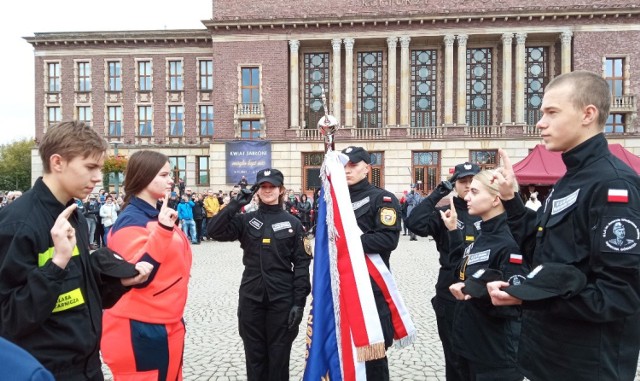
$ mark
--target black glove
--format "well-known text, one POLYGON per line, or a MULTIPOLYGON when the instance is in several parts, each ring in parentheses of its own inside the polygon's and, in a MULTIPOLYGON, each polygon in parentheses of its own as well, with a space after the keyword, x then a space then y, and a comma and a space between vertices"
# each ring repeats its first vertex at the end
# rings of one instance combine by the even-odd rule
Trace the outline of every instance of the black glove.
POLYGON ((297 328, 301 322, 303 315, 303 307, 297 306, 293 306, 290 311, 288 321, 288 329, 289 331, 293 330, 297 328))
POLYGON ((453 186, 450 181, 445 180, 438 184, 433 192, 441 197, 441 198, 446 196, 453 190, 453 186))
POLYGON ((241 207, 246 205, 250 203, 254 195, 258 188, 257 184, 250 189, 241 189, 236 196, 235 199, 237 202, 241 207))

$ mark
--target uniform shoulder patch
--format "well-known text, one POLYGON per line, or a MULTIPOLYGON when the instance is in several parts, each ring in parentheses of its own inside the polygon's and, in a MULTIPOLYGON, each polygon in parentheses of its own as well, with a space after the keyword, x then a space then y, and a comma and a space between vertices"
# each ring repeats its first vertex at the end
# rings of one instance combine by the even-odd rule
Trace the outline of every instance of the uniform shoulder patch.
POLYGON ((388 207, 384 207, 380 209, 380 221, 383 225, 388 226, 393 226, 396 224, 397 218, 397 213, 395 209, 393 208, 388 207))
POLYGON ((383 196, 383 202, 392 202, 392 198, 389 196, 383 196))
POLYGON ((640 242, 640 230, 635 222, 630 219, 613 217, 606 221, 602 229, 601 250, 613 252, 640 254, 638 243, 640 242))

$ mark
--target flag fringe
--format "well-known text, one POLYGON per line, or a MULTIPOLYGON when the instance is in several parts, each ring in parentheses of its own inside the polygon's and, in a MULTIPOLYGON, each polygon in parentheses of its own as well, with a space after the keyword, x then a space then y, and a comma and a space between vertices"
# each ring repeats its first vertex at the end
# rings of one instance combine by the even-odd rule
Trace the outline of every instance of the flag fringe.
POLYGON ((356 347, 357 357, 357 361, 362 362, 380 359, 386 357, 386 353, 385 342, 375 343, 367 346, 361 347, 356 347))
POLYGON ((410 333, 406 336, 400 339, 394 339, 394 346, 396 346, 399 348, 403 348, 408 346, 414 344, 417 338, 417 334, 415 330, 414 332, 410 333))

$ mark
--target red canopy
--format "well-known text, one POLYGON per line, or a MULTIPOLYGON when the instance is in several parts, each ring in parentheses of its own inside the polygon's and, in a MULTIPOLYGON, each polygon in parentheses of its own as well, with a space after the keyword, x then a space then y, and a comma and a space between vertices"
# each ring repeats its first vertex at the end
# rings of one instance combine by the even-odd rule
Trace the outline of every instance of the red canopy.
MULTIPOLYGON (((551 152, 546 149, 543 144, 537 144, 528 156, 513 166, 514 171, 517 179, 520 184, 529 184, 552 185, 566 172, 566 168, 561 158, 561 152, 551 152)), ((640 158, 627 150, 619 144, 609 144, 609 148, 612 153, 640 174, 640 158)))

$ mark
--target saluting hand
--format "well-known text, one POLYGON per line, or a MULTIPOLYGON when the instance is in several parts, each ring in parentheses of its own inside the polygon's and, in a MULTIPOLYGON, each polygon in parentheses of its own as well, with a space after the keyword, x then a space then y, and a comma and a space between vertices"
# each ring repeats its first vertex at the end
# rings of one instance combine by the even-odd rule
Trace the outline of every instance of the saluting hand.
POLYGON ((158 222, 167 227, 172 228, 174 225, 178 217, 178 213, 173 209, 168 207, 169 192, 166 192, 163 201, 158 217, 158 222))
POLYGON ((516 182, 515 173, 511 164, 510 159, 505 151, 501 148, 499 148, 498 151, 502 161, 503 161, 503 166, 496 169, 493 181, 497 181, 500 191, 500 198, 503 200, 509 200, 515 198, 514 186, 516 182))
POLYGON ((77 204, 74 203, 65 209, 57 218, 50 232, 54 245, 54 250, 52 262, 64 270, 72 256, 74 247, 76 246, 76 240, 75 231, 68 219, 77 208, 77 204))
POLYGON ((453 197, 450 197, 450 208, 445 211, 440 210, 440 214, 443 221, 445 225, 449 231, 454 231, 457 227, 457 212, 455 208, 453 197))

